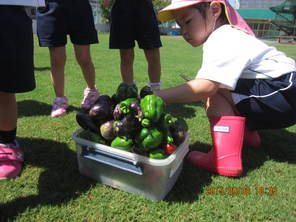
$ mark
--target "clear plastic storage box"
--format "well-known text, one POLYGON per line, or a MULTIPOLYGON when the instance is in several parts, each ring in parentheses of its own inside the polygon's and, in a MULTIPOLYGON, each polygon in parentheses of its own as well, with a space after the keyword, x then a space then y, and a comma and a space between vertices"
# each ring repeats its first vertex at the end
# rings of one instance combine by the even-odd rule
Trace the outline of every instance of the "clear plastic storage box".
POLYGON ((76 136, 84 130, 80 129, 73 133, 72 138, 76 143, 79 169, 80 173, 99 182, 130 193, 142 195, 151 200, 162 200, 175 184, 179 176, 183 166, 183 162, 185 155, 189 152, 189 147, 188 143, 189 139, 188 133, 184 142, 178 147, 174 153, 170 155, 165 159, 160 160, 148 158, 148 157, 125 151, 89 141, 76 136))

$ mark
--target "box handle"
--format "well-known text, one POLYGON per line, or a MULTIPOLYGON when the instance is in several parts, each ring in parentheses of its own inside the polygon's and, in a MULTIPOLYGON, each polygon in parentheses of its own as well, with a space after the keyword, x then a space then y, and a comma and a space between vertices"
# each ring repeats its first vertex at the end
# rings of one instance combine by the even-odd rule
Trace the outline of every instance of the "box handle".
POLYGON ((82 146, 82 151, 81 156, 87 159, 88 159, 104 164, 123 170, 139 175, 143 175, 143 165, 137 161, 133 161, 124 157, 123 157, 113 154, 97 149, 87 146, 82 146))

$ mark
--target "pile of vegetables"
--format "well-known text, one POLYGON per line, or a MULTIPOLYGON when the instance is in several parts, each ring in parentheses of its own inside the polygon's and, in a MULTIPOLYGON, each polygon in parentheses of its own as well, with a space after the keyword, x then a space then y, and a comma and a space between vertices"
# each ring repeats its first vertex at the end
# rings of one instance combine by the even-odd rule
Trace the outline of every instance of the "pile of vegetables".
POLYGON ((116 93, 111 96, 105 95, 101 95, 92 106, 89 110, 83 110, 77 113, 76 118, 77 122, 84 130, 79 136, 85 139, 127 151, 136 153, 147 156, 154 159, 163 159, 174 152, 179 145, 184 141, 187 128, 185 121, 181 122, 180 119, 175 118, 170 114, 165 112, 165 105, 162 99, 154 94, 148 86, 143 87, 138 95, 138 89, 135 84, 121 83, 117 88, 116 93))

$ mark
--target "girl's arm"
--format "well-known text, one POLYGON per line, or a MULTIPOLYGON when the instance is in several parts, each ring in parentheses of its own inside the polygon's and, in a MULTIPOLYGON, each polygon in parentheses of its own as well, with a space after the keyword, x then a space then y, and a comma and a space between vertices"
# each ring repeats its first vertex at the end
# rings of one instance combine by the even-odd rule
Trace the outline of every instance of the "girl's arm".
POLYGON ((156 91, 153 93, 159 96, 167 103, 189 102, 193 102, 200 101, 204 100, 213 95, 217 92, 220 83, 205 79, 199 79, 197 78, 186 83, 178 86, 165 89, 164 90, 156 91))

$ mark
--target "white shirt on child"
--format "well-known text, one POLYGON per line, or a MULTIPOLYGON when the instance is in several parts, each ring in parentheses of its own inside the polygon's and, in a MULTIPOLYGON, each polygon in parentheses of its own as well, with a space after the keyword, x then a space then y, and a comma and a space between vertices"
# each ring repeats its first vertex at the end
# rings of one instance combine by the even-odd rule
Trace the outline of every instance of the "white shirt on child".
POLYGON ((234 90, 239 78, 250 79, 266 79, 275 78, 285 74, 296 70, 295 61, 273 47, 269 46, 260 40, 242 31, 232 27, 231 25, 223 25, 214 31, 208 38, 203 46, 203 58, 202 65, 197 74, 197 78, 207 79, 221 83, 220 87, 234 90))

